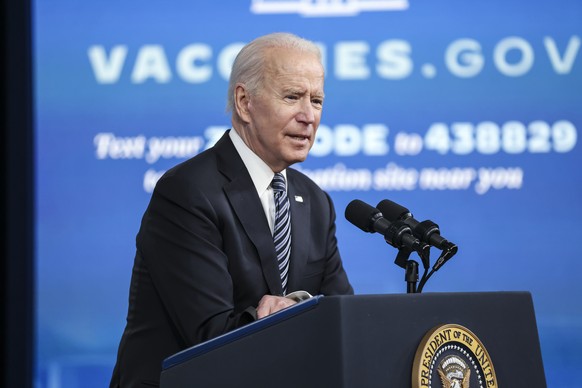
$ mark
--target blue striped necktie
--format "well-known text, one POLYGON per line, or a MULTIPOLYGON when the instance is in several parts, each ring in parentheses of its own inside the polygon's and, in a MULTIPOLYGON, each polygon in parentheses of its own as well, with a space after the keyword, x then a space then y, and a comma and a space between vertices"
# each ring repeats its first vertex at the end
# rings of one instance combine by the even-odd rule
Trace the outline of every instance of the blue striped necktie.
POLYGON ((284 176, 280 173, 276 173, 271 184, 274 191, 275 207, 275 220, 273 236, 280 274, 282 283, 283 295, 287 294, 287 285, 290 253, 291 249, 291 239, 290 206, 286 190, 286 184, 284 176))

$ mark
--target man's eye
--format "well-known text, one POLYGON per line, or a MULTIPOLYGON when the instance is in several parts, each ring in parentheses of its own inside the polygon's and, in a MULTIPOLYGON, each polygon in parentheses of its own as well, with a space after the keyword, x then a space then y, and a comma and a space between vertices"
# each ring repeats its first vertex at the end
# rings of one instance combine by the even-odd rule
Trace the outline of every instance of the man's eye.
POLYGON ((299 98, 295 95, 287 95, 286 98, 289 99, 293 100, 297 100, 299 98))
POLYGON ((316 105, 321 105, 323 104, 323 100, 319 99, 314 99, 313 98, 312 103, 316 105))

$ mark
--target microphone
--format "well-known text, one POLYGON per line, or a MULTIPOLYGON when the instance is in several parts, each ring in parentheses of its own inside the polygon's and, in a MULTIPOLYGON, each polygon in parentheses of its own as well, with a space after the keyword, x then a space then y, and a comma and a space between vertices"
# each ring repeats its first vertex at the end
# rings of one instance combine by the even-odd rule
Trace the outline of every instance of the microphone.
POLYGON ((394 202, 384 198, 377 206, 377 207, 388 221, 393 222, 398 220, 402 221, 412 229, 414 235, 422 241, 441 250, 448 250, 452 249, 457 250, 457 246, 441 236, 439 226, 435 223, 429 220, 420 222, 416 220, 408 209, 394 202))
POLYGON ((378 203, 377 207, 389 222, 402 221, 412 229, 412 234, 425 243, 444 251, 442 255, 432 268, 436 271, 447 261, 456 254, 458 249, 457 245, 447 240, 441 236, 439 226, 434 222, 427 220, 420 222, 416 220, 408 209, 392 201, 386 199, 378 203))
POLYGON ((345 218, 350 222, 365 232, 382 234, 386 242, 397 249, 405 248, 416 251, 422 256, 425 255, 430 247, 413 236, 411 228, 399 219, 394 222, 389 222, 378 209, 360 200, 357 199, 350 202, 346 208, 345 213, 345 218))

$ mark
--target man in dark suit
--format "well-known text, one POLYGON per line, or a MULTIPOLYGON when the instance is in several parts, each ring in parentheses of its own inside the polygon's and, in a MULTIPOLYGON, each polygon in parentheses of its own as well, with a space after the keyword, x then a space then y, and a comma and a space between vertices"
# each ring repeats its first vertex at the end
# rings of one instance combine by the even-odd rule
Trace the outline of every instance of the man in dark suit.
POLYGON ((259 319, 294 304, 296 291, 328 295, 354 293, 342 265, 335 235, 335 212, 330 197, 307 177, 288 166, 305 159, 314 141, 322 113, 324 73, 318 48, 312 43, 290 34, 277 33, 258 38, 243 48, 234 62, 229 88, 228 107, 232 112, 232 130, 226 132, 214 147, 168 171, 157 184, 137 237, 137 249, 131 283, 127 324, 119 348, 117 362, 111 382, 111 387, 158 386, 163 359, 179 351, 259 319))

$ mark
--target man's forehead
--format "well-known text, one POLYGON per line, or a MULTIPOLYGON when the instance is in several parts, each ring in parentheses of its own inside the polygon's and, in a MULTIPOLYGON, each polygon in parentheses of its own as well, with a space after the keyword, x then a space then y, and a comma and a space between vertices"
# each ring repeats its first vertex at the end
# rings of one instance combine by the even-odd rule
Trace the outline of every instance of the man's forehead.
POLYGON ((278 74, 272 74, 267 80, 275 82, 269 82, 273 88, 286 92, 303 93, 307 91, 311 94, 318 95, 323 95, 324 83, 324 77, 309 77, 301 74, 285 73, 280 73, 278 74))
POLYGON ((323 66, 318 56, 314 53, 307 51, 290 48, 277 48, 269 48, 265 54, 264 63, 265 70, 280 73, 303 71, 308 70, 311 72, 321 72, 323 76, 323 66))

